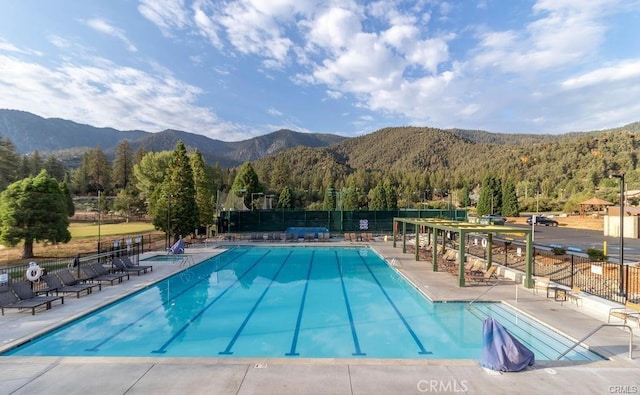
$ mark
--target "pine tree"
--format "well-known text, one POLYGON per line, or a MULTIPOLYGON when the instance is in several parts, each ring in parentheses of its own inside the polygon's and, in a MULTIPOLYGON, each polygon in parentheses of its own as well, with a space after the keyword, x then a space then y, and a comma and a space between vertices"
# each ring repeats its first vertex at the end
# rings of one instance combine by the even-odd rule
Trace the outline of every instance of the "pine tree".
POLYGON ((509 178, 505 181, 502 194, 502 210, 501 214, 505 216, 515 217, 519 215, 519 208, 516 190, 513 180, 509 178))
POLYGON ((190 234, 196 229, 199 223, 199 213, 195 197, 195 189, 192 168, 183 142, 179 141, 171 156, 167 177, 160 187, 156 210, 153 220, 154 225, 167 233, 172 243, 176 241, 178 237, 190 234))

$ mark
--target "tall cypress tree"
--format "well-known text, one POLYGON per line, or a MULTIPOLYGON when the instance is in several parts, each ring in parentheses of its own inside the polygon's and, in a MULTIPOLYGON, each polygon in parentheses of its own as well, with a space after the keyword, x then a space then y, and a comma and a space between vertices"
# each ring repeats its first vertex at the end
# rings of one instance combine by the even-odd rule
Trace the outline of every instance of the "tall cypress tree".
POLYGON ((509 178, 505 181, 502 194, 503 201, 502 202, 502 215, 507 216, 513 217, 519 215, 519 208, 515 185, 512 179, 509 178))
POLYGON ((176 241, 180 235, 184 236, 192 233, 199 224, 199 212, 195 197, 196 195, 192 168, 183 142, 179 141, 172 153, 167 176, 163 183, 159 192, 158 204, 156 208, 153 223, 156 227, 168 233, 172 243, 176 241))

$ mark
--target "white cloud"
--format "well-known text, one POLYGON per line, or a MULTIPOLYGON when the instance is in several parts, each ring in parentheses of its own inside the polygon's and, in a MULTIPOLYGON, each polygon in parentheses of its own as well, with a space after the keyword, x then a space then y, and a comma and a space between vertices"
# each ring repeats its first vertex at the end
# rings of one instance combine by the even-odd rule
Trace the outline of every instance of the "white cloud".
POLYGON ((5 40, 1 37, 0 38, 0 51, 18 53, 28 55, 36 55, 40 56, 41 54, 39 51, 27 50, 19 48, 13 44, 5 40))
POLYGON ((108 35, 116 38, 123 42, 126 46, 128 51, 133 52, 137 52, 137 48, 135 46, 126 36, 123 30, 115 27, 110 24, 106 21, 102 19, 97 18, 93 18, 85 22, 89 27, 97 31, 108 35))
POLYGON ((267 111, 268 114, 274 116, 282 116, 283 114, 282 112, 272 107, 269 107, 267 111))
POLYGON ((171 36, 173 29, 183 29, 189 25, 189 17, 184 5, 184 0, 140 0, 140 4, 137 9, 142 15, 158 27, 164 35, 171 36))
POLYGON ((105 59, 96 59, 90 64, 82 65, 71 63, 64 63, 52 69, 35 63, 21 61, 15 58, 0 55, 0 86, 12 86, 11 95, 0 95, 0 108, 14 108, 32 112, 45 117, 58 117, 81 121, 97 126, 108 126, 124 130, 141 128, 152 132, 171 128, 188 131, 196 131, 214 137, 222 130, 229 136, 242 127, 219 121, 211 110, 197 105, 198 96, 202 93, 200 89, 179 80, 168 74, 151 74, 137 69, 119 66, 105 59))
POLYGON ((612 66, 604 67, 567 79, 561 83, 562 87, 568 89, 575 89, 599 85, 603 85, 613 83, 638 84, 640 77, 640 59, 620 62, 612 66))
POLYGON ((477 67, 496 67, 505 72, 525 73, 527 74, 574 65, 590 55, 601 43, 606 29, 601 20, 602 13, 615 1, 595 1, 591 2, 575 1, 553 1, 541 0, 534 5, 533 10, 538 18, 527 25, 525 30, 517 31, 491 31, 480 34, 480 43, 473 61, 477 67))

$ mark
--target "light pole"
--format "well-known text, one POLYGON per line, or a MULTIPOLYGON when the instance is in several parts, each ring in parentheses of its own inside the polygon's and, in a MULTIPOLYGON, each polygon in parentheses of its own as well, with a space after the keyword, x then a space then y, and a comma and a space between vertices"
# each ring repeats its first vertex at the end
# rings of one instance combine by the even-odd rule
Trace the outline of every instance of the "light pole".
POLYGON ((618 295, 624 297, 625 297, 624 284, 624 204, 625 176, 624 172, 619 174, 611 174, 610 177, 616 178, 620 178, 620 203, 619 222, 620 220, 619 229, 620 244, 619 255, 619 290, 618 295))
POLYGON ((97 192, 98 202, 98 254, 100 254, 101 250, 101 209, 100 202, 101 204, 100 198, 101 192, 99 188, 97 192))
POLYGON ((170 193, 167 197, 167 240, 168 244, 166 248, 167 248, 171 247, 172 243, 171 242, 171 197, 170 193))

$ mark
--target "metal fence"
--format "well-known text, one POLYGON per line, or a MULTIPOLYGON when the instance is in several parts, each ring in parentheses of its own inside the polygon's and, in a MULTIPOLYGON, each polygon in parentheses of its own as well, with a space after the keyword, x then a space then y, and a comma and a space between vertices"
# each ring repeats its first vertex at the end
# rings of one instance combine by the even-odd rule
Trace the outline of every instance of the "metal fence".
MULTIPOLYGON (((548 277, 554 282, 570 288, 577 287, 583 292, 616 302, 623 303, 627 300, 638 303, 640 299, 640 267, 630 264, 621 265, 617 262, 599 261, 593 261, 587 256, 564 251, 534 246, 532 254, 534 259, 533 276, 548 277)), ((526 263, 525 245, 523 243, 506 241, 494 240, 492 251, 492 261, 499 264, 524 272, 526 263)), ((486 259, 487 255, 486 249, 470 234, 465 242, 466 253, 486 259)), ((450 242, 452 248, 457 248, 455 240, 450 242)))
MULTIPOLYGON (((148 234, 135 237, 113 238, 107 238, 100 245, 100 251, 85 254, 79 254, 75 256, 62 258, 56 258, 34 259, 33 263, 38 265, 42 270, 42 274, 52 273, 64 269, 68 269, 72 271, 77 278, 82 278, 81 269, 83 265, 95 263, 97 262, 109 266, 113 257, 120 256, 126 256, 131 257, 132 261, 138 263, 140 254, 145 251, 164 250, 165 238, 162 234, 148 234)), ((23 280, 27 280, 27 274, 30 269, 31 262, 24 264, 9 266, 0 269, 0 283, 9 281, 14 282, 23 280)), ((43 281, 32 281, 32 288, 36 291, 40 289, 47 288, 43 281)))
POLYGON ((282 232, 289 227, 327 227, 331 233, 355 232, 363 230, 380 233, 392 233, 393 217, 412 218, 444 218, 463 221, 467 221, 467 210, 420 210, 406 209, 371 211, 367 210, 349 211, 345 210, 323 211, 313 211, 278 209, 280 210, 229 211, 221 212, 218 221, 218 233, 282 232))

